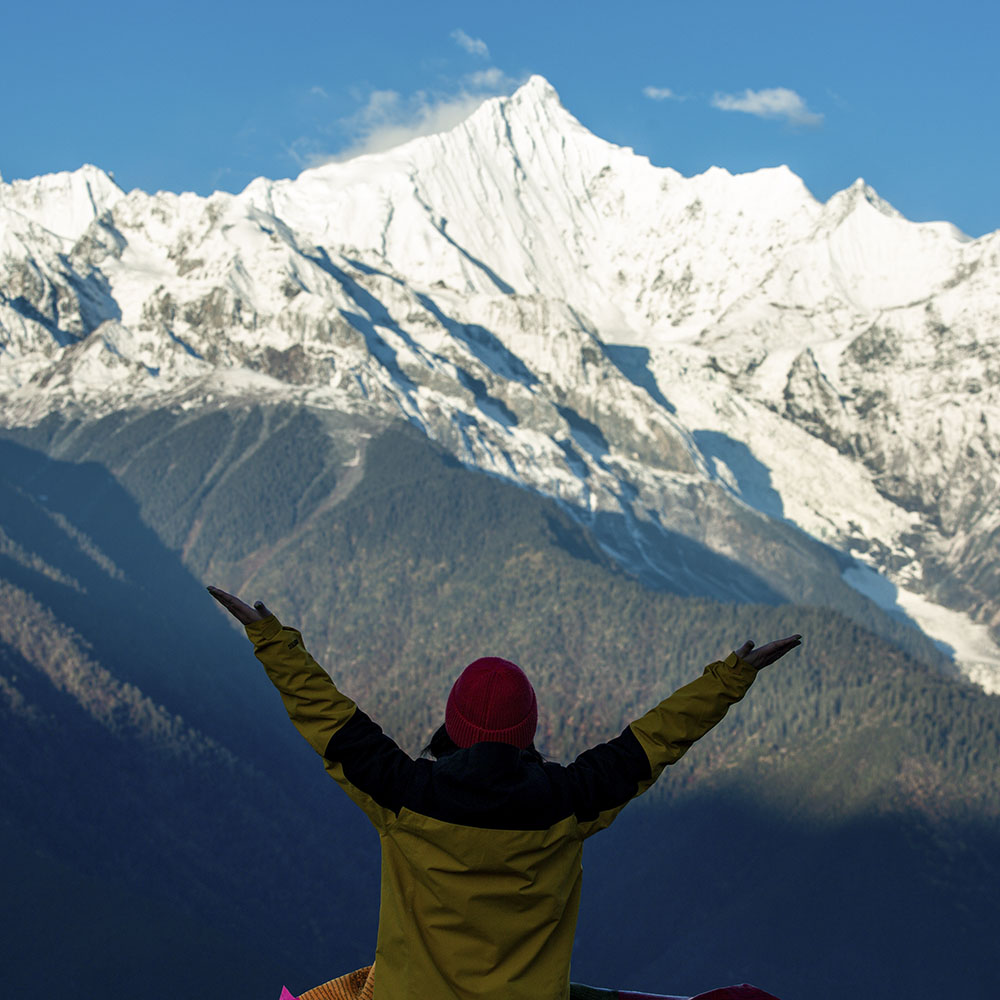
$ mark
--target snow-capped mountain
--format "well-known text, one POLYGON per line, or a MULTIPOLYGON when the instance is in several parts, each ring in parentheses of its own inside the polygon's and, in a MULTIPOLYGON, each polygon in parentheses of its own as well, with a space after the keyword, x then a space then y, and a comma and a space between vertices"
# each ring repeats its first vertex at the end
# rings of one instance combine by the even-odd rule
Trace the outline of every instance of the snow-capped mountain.
POLYGON ((124 192, 96 167, 0 185, 0 391, 5 426, 31 425, 54 411, 83 418, 142 406, 217 406, 248 395, 352 412, 382 412, 412 421, 466 463, 556 497, 595 530, 609 552, 653 584, 737 600, 796 599, 855 613, 862 595, 919 623, 927 634, 950 646, 962 671, 991 691, 1000 689, 1000 338, 1000 232, 972 241, 946 223, 911 224, 861 181, 822 204, 787 167, 734 176, 717 167, 690 179, 590 134, 564 109, 549 83, 536 76, 509 98, 488 100, 459 127, 380 154, 308 170, 292 181, 255 180, 239 195, 124 192))

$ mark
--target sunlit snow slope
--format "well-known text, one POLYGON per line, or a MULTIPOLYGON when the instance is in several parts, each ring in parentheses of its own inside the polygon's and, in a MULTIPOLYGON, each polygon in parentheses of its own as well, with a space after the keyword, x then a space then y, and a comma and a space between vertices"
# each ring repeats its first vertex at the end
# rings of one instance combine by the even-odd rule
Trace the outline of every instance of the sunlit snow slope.
POLYGON ((291 181, 256 180, 237 196, 123 192, 96 167, 0 185, 0 392, 5 426, 31 425, 52 413, 81 418, 144 406, 219 406, 248 396, 406 418, 471 465, 558 498, 596 531, 608 552, 653 585, 736 600, 793 600, 830 605, 862 619, 867 597, 946 645, 964 674, 1000 693, 1000 280, 1000 233, 970 241, 950 225, 909 223, 860 180, 822 205, 786 167, 735 176, 716 168, 690 179, 588 133, 563 107, 549 83, 535 76, 510 98, 489 100, 457 128, 380 154, 308 170, 291 181))

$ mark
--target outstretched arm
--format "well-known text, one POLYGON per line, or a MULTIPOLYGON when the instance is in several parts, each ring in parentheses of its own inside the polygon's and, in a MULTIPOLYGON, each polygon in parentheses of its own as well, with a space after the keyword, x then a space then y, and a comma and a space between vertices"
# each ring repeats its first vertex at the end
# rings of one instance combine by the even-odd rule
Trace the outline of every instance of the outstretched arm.
POLYGON ((741 699, 754 681, 758 672, 801 644, 801 635, 796 634, 755 648, 753 641, 747 641, 724 660, 711 663, 699 678, 681 688, 641 718, 629 726, 649 758, 651 774, 650 779, 639 788, 641 792, 655 781, 664 767, 679 760, 691 745, 707 733, 724 717, 730 706, 741 699))
POLYGON ((288 716, 300 733, 323 759, 327 771, 365 812, 376 827, 382 830, 401 806, 401 796, 410 783, 414 762, 336 686, 331 678, 306 650, 299 631, 281 624, 261 601, 252 606, 216 587, 208 587, 209 593, 243 625, 269 678, 280 694, 288 716))
POLYGON ((356 703, 338 690, 329 676, 307 651, 297 630, 282 625, 260 600, 252 607, 235 596, 215 587, 207 587, 209 593, 245 627, 248 638, 254 643, 255 653, 281 697, 289 718, 317 753, 323 756, 334 733, 341 728, 356 711, 356 703))
POLYGON ((625 729, 618 737, 584 752, 566 770, 572 784, 582 836, 587 837, 607 827, 630 800, 648 789, 666 766, 679 760, 690 746, 712 729, 725 715, 729 707, 743 697, 760 669, 772 663, 800 644, 802 636, 794 635, 756 648, 750 640, 723 660, 708 665, 701 677, 679 689, 625 729))

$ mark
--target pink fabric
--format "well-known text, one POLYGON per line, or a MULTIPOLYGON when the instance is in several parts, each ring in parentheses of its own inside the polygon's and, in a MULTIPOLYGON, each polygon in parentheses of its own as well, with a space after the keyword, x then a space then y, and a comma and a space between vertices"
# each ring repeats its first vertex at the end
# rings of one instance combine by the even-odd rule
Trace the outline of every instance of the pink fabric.
POLYGON ((621 1000, 692 1000, 692 998, 673 995, 656 995, 641 993, 627 992, 617 991, 617 997, 621 1000))
POLYGON ((616 996, 621 1000, 692 1000, 691 997, 672 995, 658 995, 643 993, 616 991, 616 996))
POLYGON ((730 986, 712 990, 698 995, 691 1000, 779 1000, 773 995, 748 984, 730 986))
POLYGON ((283 987, 279 1000, 298 1000, 287 989, 286 987, 283 987))
POLYGON ((748 984, 732 986, 720 988, 699 994, 695 997, 681 997, 670 995, 653 994, 618 991, 618 1000, 779 1000, 773 995, 748 984))

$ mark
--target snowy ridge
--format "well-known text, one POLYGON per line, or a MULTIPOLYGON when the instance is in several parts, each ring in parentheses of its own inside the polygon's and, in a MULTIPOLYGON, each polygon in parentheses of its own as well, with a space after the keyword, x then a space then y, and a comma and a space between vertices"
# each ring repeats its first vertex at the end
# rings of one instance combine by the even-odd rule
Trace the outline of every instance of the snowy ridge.
POLYGON ((0 179, 0 207, 8 226, 18 216, 72 244, 79 238, 90 224, 113 206, 124 194, 108 174, 93 165, 85 165, 76 171, 59 173, 5 184, 0 179))
POLYGON ((123 192, 97 167, 0 185, 0 387, 5 425, 32 424, 54 410, 86 416, 142 405, 215 405, 232 398, 295 398, 316 407, 401 414, 471 464, 556 497, 597 531, 607 549, 652 583, 733 599, 789 597, 851 610, 859 592, 916 621, 950 648, 967 676, 999 693, 1000 573, 1000 233, 972 241, 946 223, 911 224, 860 180, 821 205, 787 167, 734 176, 717 167, 690 179, 591 135, 564 109, 547 81, 535 76, 510 98, 490 100, 458 127, 381 154, 312 169, 289 181, 256 180, 237 196, 123 192))

